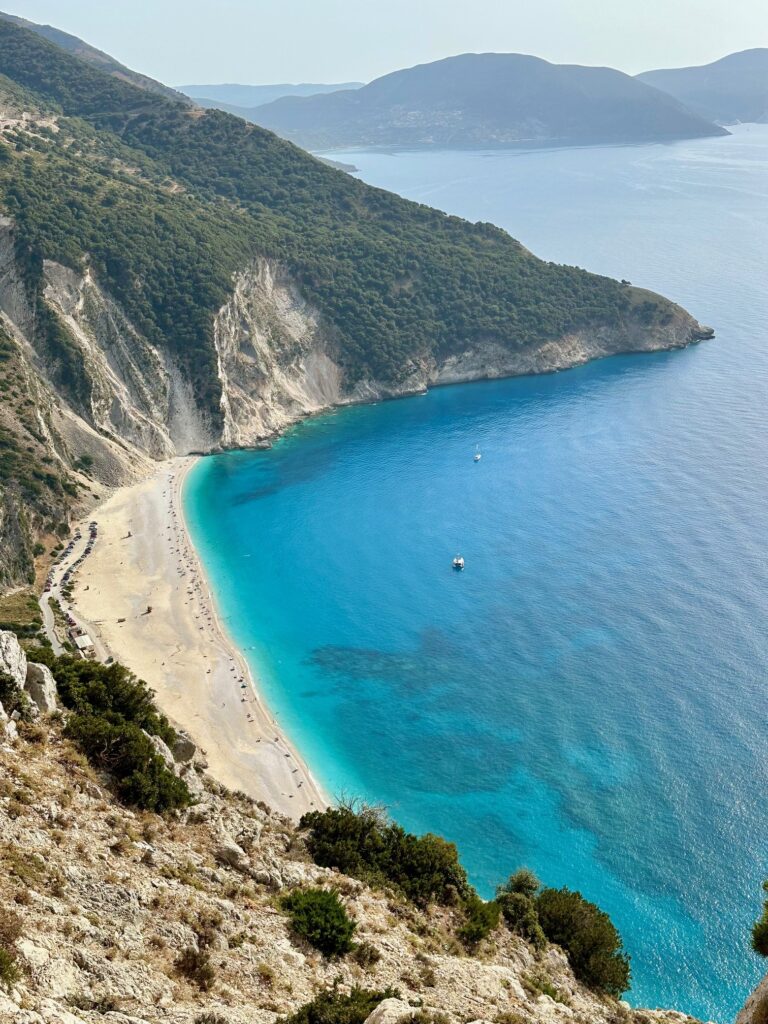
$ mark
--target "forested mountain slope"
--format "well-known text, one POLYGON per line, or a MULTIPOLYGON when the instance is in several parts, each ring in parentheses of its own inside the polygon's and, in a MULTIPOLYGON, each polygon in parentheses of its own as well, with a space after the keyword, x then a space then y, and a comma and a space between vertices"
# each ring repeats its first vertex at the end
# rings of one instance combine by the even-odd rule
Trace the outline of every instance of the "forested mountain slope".
POLYGON ((201 110, 104 72, 21 26, 0 20, 0 261, 0 305, 10 352, 6 364, 31 384, 9 383, 6 389, 2 526, 0 530, 0 574, 6 583, 19 579, 19 567, 9 570, 11 538, 56 531, 72 500, 143 471, 143 459, 256 442, 305 414, 334 404, 418 390, 435 382, 559 368, 612 352, 680 346, 702 335, 699 326, 684 311, 658 296, 580 270, 539 261, 506 233, 488 224, 473 225, 366 185, 322 164, 274 135, 225 113, 201 110), (26 476, 36 472, 31 490, 17 472, 22 452, 26 476), (9 405, 12 395, 34 426, 9 405))
POLYGON ((170 97, 183 102, 186 98, 183 94, 148 77, 132 70, 117 61, 108 54, 92 46, 75 36, 48 25, 37 24, 20 17, 0 12, 0 18, 21 27, 28 29, 55 44, 59 47, 109 74, 149 91, 170 97))

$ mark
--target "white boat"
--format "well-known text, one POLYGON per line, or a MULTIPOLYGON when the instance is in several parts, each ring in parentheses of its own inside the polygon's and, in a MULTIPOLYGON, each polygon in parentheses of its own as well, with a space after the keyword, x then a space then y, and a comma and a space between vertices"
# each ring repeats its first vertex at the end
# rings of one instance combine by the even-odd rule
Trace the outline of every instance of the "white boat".
POLYGON ((453 560, 452 564, 454 569, 459 571, 464 569, 465 565, 465 560, 461 555, 457 555, 453 560))
POLYGON ((482 459, 481 453, 477 452, 474 456, 474 462, 478 462, 482 459))

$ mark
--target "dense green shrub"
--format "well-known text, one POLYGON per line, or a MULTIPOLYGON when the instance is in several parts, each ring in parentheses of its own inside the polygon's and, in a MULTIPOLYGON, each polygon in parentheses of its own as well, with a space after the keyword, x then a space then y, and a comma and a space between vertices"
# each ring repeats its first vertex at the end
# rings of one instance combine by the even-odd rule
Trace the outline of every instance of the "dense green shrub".
POLYGON ((512 874, 507 881, 498 887, 497 894, 519 894, 532 899, 535 897, 541 886, 541 884, 535 873, 528 868, 522 867, 512 874))
POLYGON ((465 919, 458 932, 458 937, 469 949, 473 949, 498 926, 500 915, 499 905, 495 901, 485 902, 479 896, 473 894, 465 899, 463 908, 465 919))
MULTIPOLYGON (((768 898, 764 902, 762 912, 760 917, 753 926, 752 931, 752 947, 760 956, 768 957, 768 898)), ((763 883, 763 890, 768 894, 768 881, 763 883)))
POLYGON ((399 997, 399 992, 390 988, 380 991, 368 990, 355 986, 349 994, 341 994, 336 989, 323 991, 289 1017, 284 1019, 283 1024, 362 1024, 378 1005, 385 999, 399 997))
POLYGON ((512 874, 507 881, 497 888, 496 898, 508 929, 523 938, 537 949, 543 949, 546 945, 546 939, 539 922, 535 901, 535 897, 541 886, 538 878, 530 869, 523 867, 512 874))
POLYGON ((57 657, 49 650, 36 649, 30 652, 30 659, 46 664, 55 676, 59 695, 65 706, 80 715, 106 716, 113 720, 130 721, 148 733, 159 736, 169 745, 175 741, 175 734, 166 717, 157 710, 152 690, 124 666, 116 662, 107 665, 91 660, 65 656, 57 657))
POLYGON ((0 671, 0 702, 8 716, 17 711, 22 721, 31 721, 33 717, 31 702, 26 692, 19 688, 14 678, 6 673, 0 671))
POLYGON ((546 945, 546 938, 540 925, 534 900, 529 897, 518 892, 501 892, 497 897, 497 901, 507 926, 511 932, 520 936, 537 949, 543 949, 546 945))
POLYGON ((628 955, 624 952, 621 937, 607 914, 577 892, 564 888, 558 889, 546 888, 537 896, 536 907, 541 927, 548 940, 561 946, 567 954, 575 976, 589 987, 619 997, 630 985, 630 968, 628 955))
POLYGON ((314 861, 321 866, 337 868, 345 873, 375 884, 387 883, 398 888, 410 899, 422 906, 431 900, 447 905, 471 894, 465 871, 459 862, 456 847, 440 837, 430 834, 419 837, 405 831, 401 826, 389 821, 379 809, 363 806, 359 810, 348 804, 320 812, 312 812, 301 817, 300 827, 307 832, 307 844, 314 861))
POLYGON ((342 956, 353 950, 352 937, 356 928, 355 922, 350 919, 337 894, 331 891, 315 888, 303 890, 297 890, 284 897, 282 901, 283 908, 289 912, 292 930, 328 957, 342 956))
POLYGON ((65 732, 83 751, 93 765, 113 777, 117 794, 126 803, 160 813, 188 806, 192 799, 186 783, 175 775, 155 749, 147 734, 158 736, 169 744, 174 742, 175 732, 155 705, 153 694, 147 685, 118 662, 106 665, 69 656, 55 656, 50 649, 38 648, 30 652, 31 659, 47 665, 54 674, 60 699, 71 712, 65 732))
POLYGON ((116 722, 94 715, 75 715, 70 717, 65 730, 66 735, 75 741, 95 766, 110 773, 114 778, 118 796, 126 803, 159 813, 186 806, 191 802, 191 796, 185 783, 168 769, 163 759, 155 750, 150 740, 138 726, 131 722, 120 721, 116 722))

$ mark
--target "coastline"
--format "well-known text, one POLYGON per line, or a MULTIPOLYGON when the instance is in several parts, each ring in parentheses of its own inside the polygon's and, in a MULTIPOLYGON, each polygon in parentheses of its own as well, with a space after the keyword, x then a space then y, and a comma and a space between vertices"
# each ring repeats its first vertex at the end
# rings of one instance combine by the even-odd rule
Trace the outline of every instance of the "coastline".
POLYGON ((158 706, 177 726, 187 731, 206 757, 209 775, 232 790, 241 790, 293 819, 329 803, 306 765, 265 704, 245 658, 222 625, 210 583, 192 543, 184 517, 182 494, 185 479, 198 456, 187 456, 163 462, 145 481, 117 490, 88 516, 98 521, 98 540, 77 574, 72 603, 77 617, 86 625, 101 648, 145 680, 155 692, 158 706))

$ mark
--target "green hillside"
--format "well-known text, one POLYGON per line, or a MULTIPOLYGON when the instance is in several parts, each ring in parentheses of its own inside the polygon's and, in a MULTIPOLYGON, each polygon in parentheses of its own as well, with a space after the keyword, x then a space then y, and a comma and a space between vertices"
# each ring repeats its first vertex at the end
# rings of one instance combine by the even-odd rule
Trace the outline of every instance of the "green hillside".
MULTIPOLYGON (((320 162, 269 132, 221 111, 204 111, 105 71, 20 25, 0 19, 0 213, 12 218, 16 255, 32 316, 33 344, 52 388, 92 427, 92 380, 83 368, 81 351, 43 297, 45 259, 79 270, 87 266, 140 332, 181 370, 214 433, 222 424, 221 389, 213 336, 214 318, 232 293, 234 277, 259 257, 269 257, 285 268, 319 312, 332 357, 341 368, 346 391, 362 380, 396 390, 425 359, 440 360, 478 344, 492 343, 516 352, 580 329, 615 328, 617 340, 629 325, 651 330, 671 321, 670 302, 606 278, 538 260, 506 233, 487 223, 474 225, 369 186, 320 162)), ((79 489, 69 476, 78 456, 61 450, 51 464, 44 437, 34 435, 14 413, 0 404, 6 428, 0 501, 16 503, 5 521, 17 520, 29 551, 36 534, 60 530, 79 489), (28 503, 30 471, 36 493, 28 503)), ((0 581, 20 578, 15 566, 3 577, 19 541, 0 532, 0 581)))
POLYGON ((214 405, 216 389, 208 340, 212 318, 230 285, 232 272, 257 252, 282 259, 337 332, 340 360, 351 380, 366 376, 397 382, 407 371, 411 358, 486 337, 519 348, 588 325, 617 323, 629 308, 626 290, 615 281, 536 260, 504 232, 489 225, 473 225, 368 186, 326 166, 265 131, 219 111, 195 111, 101 73, 22 28, 0 22, 0 72, 38 97, 41 106, 62 113, 59 132, 31 148, 22 140, 3 164, 0 193, 8 211, 17 219, 31 281, 42 256, 76 266, 87 251, 97 272, 143 330, 186 354, 191 373, 214 405))

